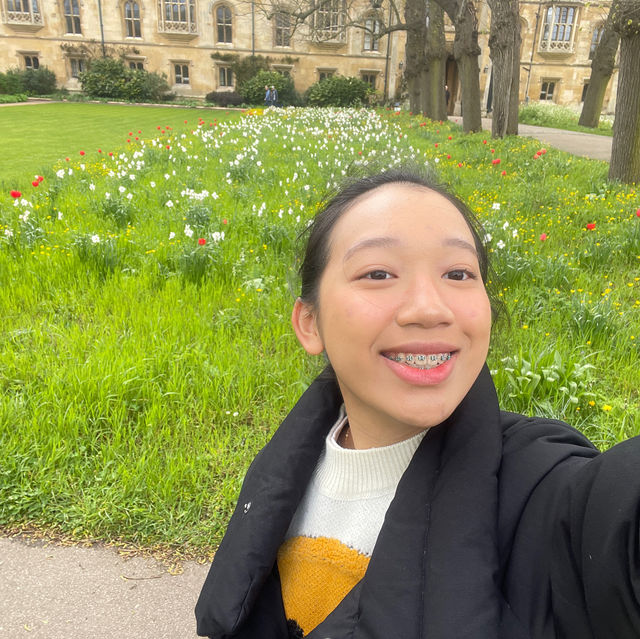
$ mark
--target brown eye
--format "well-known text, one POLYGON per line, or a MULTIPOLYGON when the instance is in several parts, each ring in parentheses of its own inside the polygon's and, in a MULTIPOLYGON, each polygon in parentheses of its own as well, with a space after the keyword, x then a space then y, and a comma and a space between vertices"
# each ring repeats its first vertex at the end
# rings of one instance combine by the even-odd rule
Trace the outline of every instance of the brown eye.
POLYGON ((391 276, 389 273, 383 270, 375 270, 368 272, 365 276, 366 279, 379 280, 384 280, 390 278, 391 276))
POLYGON ((469 279, 475 279, 475 275, 467 270, 460 269, 456 269, 450 271, 446 273, 445 277, 452 280, 457 281, 463 281, 469 279))

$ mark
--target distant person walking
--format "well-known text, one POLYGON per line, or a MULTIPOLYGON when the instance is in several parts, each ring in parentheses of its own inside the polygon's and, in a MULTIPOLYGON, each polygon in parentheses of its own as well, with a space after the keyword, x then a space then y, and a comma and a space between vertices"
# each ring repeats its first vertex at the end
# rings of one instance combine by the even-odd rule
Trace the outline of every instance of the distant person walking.
POLYGON ((278 92, 275 86, 271 84, 270 91, 270 100, 271 106, 275 106, 274 107, 278 106, 278 92))
POLYGON ((271 106, 271 91, 268 85, 265 85, 265 96, 264 101, 266 107, 271 106))

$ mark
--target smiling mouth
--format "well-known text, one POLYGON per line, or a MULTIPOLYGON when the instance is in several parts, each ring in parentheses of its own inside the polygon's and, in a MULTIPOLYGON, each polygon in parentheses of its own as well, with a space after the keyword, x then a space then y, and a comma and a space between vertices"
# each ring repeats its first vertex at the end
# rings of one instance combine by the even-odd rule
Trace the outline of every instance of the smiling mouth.
POLYGON ((383 353, 384 357, 391 360, 408 366, 413 368, 422 369, 432 369, 441 365, 451 359, 453 353, 446 352, 444 353, 423 354, 421 353, 383 353))

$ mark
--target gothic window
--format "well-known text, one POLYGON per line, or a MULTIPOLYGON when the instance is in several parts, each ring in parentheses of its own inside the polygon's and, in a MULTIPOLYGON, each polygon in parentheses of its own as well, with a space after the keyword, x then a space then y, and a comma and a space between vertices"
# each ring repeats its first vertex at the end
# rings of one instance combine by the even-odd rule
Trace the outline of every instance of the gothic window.
POLYGON ((292 16, 284 11, 280 11, 275 14, 274 21, 275 36, 274 41, 275 46, 286 47, 291 47, 292 21, 292 16))
POLYGON ((141 29, 140 8, 138 3, 131 0, 127 0, 124 5, 124 12, 126 31, 127 37, 134 37, 141 38, 141 29))
POLYGON ((34 69, 34 70, 39 68, 39 59, 37 55, 24 55, 24 61, 26 69, 34 69))
POLYGON ((6 0, 7 16, 7 22, 11 24, 25 24, 42 25, 43 22, 38 3, 38 0, 6 0))
POLYGON ((331 77, 335 74, 336 69, 318 69, 318 77, 319 81, 322 81, 331 77))
POLYGON ((85 72, 85 62, 84 58, 79 58, 73 57, 69 59, 71 72, 71 78, 78 78, 80 73, 85 72))
POLYGON ((556 80, 543 80, 541 87, 540 100, 543 101, 552 101, 556 85, 556 80))
POLYGON ((190 83, 189 78, 189 64, 174 64, 174 78, 175 84, 184 84, 188 85, 190 83))
POLYGON ((233 87, 233 73, 230 67, 221 66, 218 70, 219 72, 219 87, 233 87))
POLYGON ((566 5, 550 5, 545 11, 539 50, 551 52, 570 52, 572 49, 573 37, 578 12, 577 7, 566 5))
POLYGON ((346 10, 345 0, 322 0, 318 2, 318 7, 313 14, 313 29, 315 38, 322 41, 338 41, 343 42, 345 38, 346 10))
POLYGON ((377 72, 362 72, 361 75, 362 80, 368 84, 374 91, 376 88, 377 72))
POLYGON ((232 43, 232 13, 230 8, 226 5, 219 5, 216 9, 215 16, 216 14, 217 42, 220 43, 232 43))
POLYGON ((364 32, 363 49, 366 51, 379 51, 379 38, 378 38, 380 31, 380 22, 374 18, 369 18, 365 20, 364 27, 364 32))
POLYGON ((159 0, 159 14, 160 18, 159 31, 166 33, 177 34, 197 34, 195 0, 159 0))
POLYGON ((80 11, 79 0, 64 0, 64 15, 66 23, 66 33, 75 34, 81 34, 80 11))

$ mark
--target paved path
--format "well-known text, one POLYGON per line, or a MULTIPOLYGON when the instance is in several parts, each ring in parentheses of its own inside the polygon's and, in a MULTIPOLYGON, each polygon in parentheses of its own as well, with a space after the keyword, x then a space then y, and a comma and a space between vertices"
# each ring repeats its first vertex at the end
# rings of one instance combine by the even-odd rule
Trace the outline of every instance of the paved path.
POLYGON ((183 563, 184 573, 171 576, 165 566, 154 560, 135 557, 126 559, 110 548, 48 545, 41 541, 0 538, 0 639, 196 639, 193 608, 209 567, 192 562, 183 563))
MULTIPOLYGON (((518 130, 520 136, 536 138, 545 144, 576 155, 599 160, 610 161, 612 144, 612 137, 605 136, 529 125, 519 124, 518 130)), ((491 119, 482 118, 483 130, 491 131, 491 119)), ((453 116, 449 119, 457 123, 462 124, 462 118, 453 116)))

